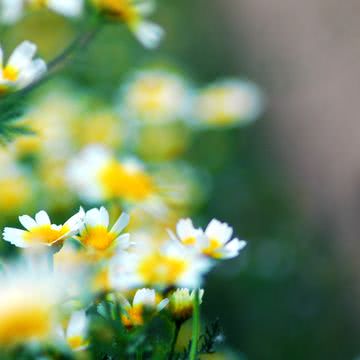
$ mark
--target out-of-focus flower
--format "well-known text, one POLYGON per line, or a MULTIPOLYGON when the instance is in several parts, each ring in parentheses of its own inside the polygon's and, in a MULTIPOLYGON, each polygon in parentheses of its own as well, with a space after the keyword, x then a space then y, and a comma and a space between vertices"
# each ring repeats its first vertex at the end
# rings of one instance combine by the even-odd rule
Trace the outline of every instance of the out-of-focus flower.
POLYGON ((143 289, 137 290, 133 299, 132 305, 125 299, 123 299, 123 306, 124 312, 121 317, 124 326, 130 329, 134 327, 144 325, 144 315, 146 312, 150 316, 166 307, 169 302, 169 299, 164 299, 157 304, 156 294, 155 290, 151 289, 143 289))
POLYGON ((31 180, 29 174, 22 169, 15 161, 14 157, 9 153, 4 150, 0 152, 0 165, 1 169, 0 176, 0 212, 4 215, 13 215, 22 210, 26 210, 30 205, 33 195, 31 180))
MULTIPOLYGON (((176 321, 183 322, 192 317, 194 303, 194 299, 196 292, 195 290, 191 291, 185 288, 181 288, 175 290, 169 297, 169 310, 172 316, 176 321)), ((199 292, 199 303, 201 304, 204 291, 202 288, 199 292)))
POLYGON ((84 149, 71 163, 68 170, 69 183, 86 202, 100 202, 115 199, 120 199, 132 203, 146 202, 155 193, 155 185, 151 177, 145 170, 143 166, 139 161, 132 159, 128 159, 121 162, 114 158, 109 151, 99 146, 91 146, 84 149))
POLYGON ((227 224, 214 219, 209 223, 205 231, 199 228, 195 228, 191 220, 189 219, 180 219, 176 227, 177 237, 174 234, 173 237, 177 238, 185 246, 196 249, 201 253, 209 257, 217 259, 229 259, 237 256, 242 249, 246 246, 246 242, 237 238, 231 239, 233 231, 233 229, 227 224))
POLYGON ((134 34, 139 41, 146 47, 151 49, 157 47, 164 34, 163 30, 160 26, 145 19, 148 16, 154 11, 154 1, 150 0, 90 0, 98 10, 98 11, 110 19, 116 21, 124 22, 134 34))
POLYGON ((76 239, 80 241, 86 248, 99 252, 105 252, 105 251, 120 247, 122 249, 128 248, 130 244, 130 238, 129 234, 120 235, 122 231, 129 223, 129 217, 126 213, 122 213, 110 230, 109 228, 109 213, 103 206, 100 209, 94 208, 86 212, 83 224, 76 239))
POLYGON ((199 287, 202 281, 203 275, 212 267, 212 262, 205 257, 197 255, 194 251, 190 251, 181 245, 171 242, 169 242, 160 248, 158 247, 147 246, 143 243, 141 247, 136 247, 132 253, 115 257, 112 261, 110 278, 114 288, 125 289, 136 287, 145 286, 164 288, 174 286, 183 286, 191 288, 199 287))
POLYGON ((78 145, 78 147, 82 148, 86 146, 98 144, 114 149, 120 148, 124 140, 124 130, 119 116, 109 109, 105 108, 106 109, 97 109, 93 111, 90 111, 72 123, 73 143, 78 145))
POLYGON ((214 126, 215 127, 241 125, 246 124, 257 119, 263 110, 264 106, 264 97, 258 87, 253 83, 247 81, 231 80, 227 80, 217 82, 200 91, 195 102, 194 109, 194 114, 195 120, 200 122, 200 125, 214 126))
POLYGON ((60 332, 62 336, 66 341, 70 348, 74 351, 78 351, 85 350, 88 346, 87 334, 89 323, 89 321, 84 310, 81 310, 73 312, 67 325, 66 330, 60 329, 60 332))
POLYGON ((23 17, 27 8, 47 8, 50 10, 65 16, 72 17, 76 17, 81 15, 83 10, 84 4, 84 0, 0 0, 0 21, 6 24, 11 24, 17 21, 23 17))
POLYGON ((1 275, 0 282, 0 348, 36 341, 44 341, 56 335, 56 327, 58 311, 59 309, 57 305, 63 300, 65 287, 62 279, 51 276, 40 271, 29 271, 29 269, 17 269, 11 268, 8 275, 1 275))
POLYGON ((36 45, 28 41, 24 41, 15 49, 6 64, 4 62, 4 57, 2 48, 0 46, 0 94, 4 94, 10 92, 23 88, 35 81, 45 73, 47 68, 45 61, 39 58, 33 59, 36 53, 37 48, 36 45))
POLYGON ((42 210, 35 215, 35 219, 27 215, 20 216, 19 220, 26 230, 7 227, 4 230, 3 234, 4 240, 9 242, 18 247, 24 248, 43 245, 48 246, 56 245, 63 242, 67 238, 71 237, 78 232, 83 222, 84 212, 81 207, 79 212, 73 216, 62 225, 58 225, 52 224, 48 215, 45 211, 42 210))
POLYGON ((136 73, 125 87, 123 91, 124 96, 123 105, 123 110, 128 117, 133 120, 139 120, 151 124, 159 124, 181 120, 185 119, 189 111, 190 97, 190 91, 184 79, 177 74, 161 70, 148 70, 136 73))

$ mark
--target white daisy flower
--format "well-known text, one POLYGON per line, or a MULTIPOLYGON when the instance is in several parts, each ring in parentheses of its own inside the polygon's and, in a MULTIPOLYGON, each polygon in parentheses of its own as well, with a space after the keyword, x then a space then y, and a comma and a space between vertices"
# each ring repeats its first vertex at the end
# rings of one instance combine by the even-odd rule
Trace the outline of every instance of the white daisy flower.
POLYGON ((257 85, 249 81, 233 80, 226 80, 224 81, 219 81, 211 85, 200 91, 194 105, 194 117, 202 125, 217 127, 242 125, 253 121, 257 119, 263 111, 264 107, 264 96, 257 85))
POLYGON ((26 230, 8 227, 5 228, 3 234, 4 240, 9 242, 18 247, 24 248, 43 245, 50 246, 63 242, 67 238, 69 238, 77 233, 82 225, 85 214, 81 207, 80 211, 69 219, 62 225, 58 225, 52 224, 48 215, 45 211, 41 211, 36 214, 34 219, 28 215, 24 215, 19 217, 20 222, 26 230))
POLYGON ((154 315, 154 313, 159 312, 167 306, 170 301, 166 298, 157 303, 157 298, 155 290, 151 289, 144 288, 136 291, 132 304, 125 299, 122 300, 123 310, 125 310, 121 318, 123 323, 127 328, 131 328, 135 326, 140 326, 144 324, 144 313, 147 311, 150 315, 154 315))
POLYGON ((209 271, 212 266, 212 262, 204 256, 200 256, 195 252, 173 242, 167 242, 162 248, 148 247, 144 244, 135 247, 132 252, 125 255, 121 254, 112 259, 110 267, 110 280, 112 287, 121 290, 144 286, 148 286, 160 288, 165 288, 173 286, 182 286, 191 288, 195 288, 199 287, 205 274, 209 271))
POLYGON ((103 206, 100 209, 94 208, 86 212, 83 224, 80 229, 79 234, 76 238, 86 247, 96 251, 103 251, 111 249, 115 247, 122 249, 127 249, 130 245, 130 234, 124 234, 120 235, 123 230, 129 223, 129 215, 122 213, 113 226, 109 230, 109 213, 103 206))
POLYGON ((146 47, 150 49, 156 48, 164 35, 163 29, 158 25, 145 19, 155 10, 154 1, 150 0, 124 0, 120 1, 98 0, 92 0, 93 4, 99 11, 113 20, 124 22, 134 34, 139 41, 146 47))
POLYGON ((205 231, 199 228, 195 228, 191 220, 189 219, 182 219, 177 223, 176 230, 176 235, 170 232, 171 237, 178 240, 185 246, 195 249, 199 252, 209 257, 217 259, 229 259, 237 256, 242 249, 246 246, 246 242, 236 238, 232 239, 233 229, 227 224, 214 219, 209 223, 205 231))
POLYGON ((23 41, 13 52, 5 65, 4 60, 3 49, 0 46, 0 93, 6 93, 20 89, 25 87, 38 79, 46 72, 47 68, 45 61, 39 58, 33 59, 36 53, 37 48, 36 45, 28 41, 23 41))
POLYGON ((80 310, 72 313, 72 314, 65 330, 65 332, 62 328, 59 330, 61 337, 65 339, 70 348, 74 351, 80 351, 85 350, 88 346, 87 334, 89 325, 89 321, 84 310, 80 310))
MULTIPOLYGON (((175 320, 181 322, 185 321, 191 317, 193 312, 194 303, 194 299, 196 292, 195 290, 191 291, 186 288, 181 288, 176 290, 169 296, 169 309, 172 316, 175 320)), ((199 303, 201 304, 204 293, 204 289, 200 289, 199 294, 199 303)))
POLYGON ((155 197, 155 185, 153 180, 140 161, 133 158, 129 158, 121 160, 116 159, 111 152, 101 146, 95 145, 87 147, 76 157, 71 161, 68 169, 67 176, 70 186, 75 189, 83 200, 90 203, 96 203, 114 199, 119 199, 129 203, 151 203, 151 199, 155 197))
POLYGON ((168 122, 172 122, 185 119, 189 113, 190 103, 190 91, 184 79, 175 73, 159 70, 147 70, 136 73, 125 87, 123 92, 124 96, 123 109, 125 113, 129 118, 142 121, 153 124, 159 124, 168 122))
POLYGON ((30 269, 27 267, 10 265, 6 273, 0 275, 0 348, 32 342, 41 342, 56 338, 57 332, 56 326, 59 319, 59 305, 66 298, 66 283, 64 278, 55 276, 47 271, 39 269, 30 269))

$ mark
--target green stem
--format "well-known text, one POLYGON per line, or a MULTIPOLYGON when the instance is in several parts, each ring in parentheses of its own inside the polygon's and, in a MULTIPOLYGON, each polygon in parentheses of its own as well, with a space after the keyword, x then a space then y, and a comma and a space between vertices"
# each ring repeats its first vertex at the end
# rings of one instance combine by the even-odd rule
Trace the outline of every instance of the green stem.
POLYGON ((194 303, 193 316, 192 337, 191 347, 190 351, 189 360, 197 360, 198 346, 198 341, 200 333, 200 301, 199 297, 200 293, 199 289, 195 289, 194 303))
POLYGON ((169 359, 170 360, 172 360, 175 352, 175 349, 177 341, 181 327, 182 324, 180 322, 176 321, 175 323, 175 327, 174 334, 170 350, 169 359))
POLYGON ((143 358, 143 354, 142 350, 138 350, 136 353, 136 360, 142 360, 143 358))

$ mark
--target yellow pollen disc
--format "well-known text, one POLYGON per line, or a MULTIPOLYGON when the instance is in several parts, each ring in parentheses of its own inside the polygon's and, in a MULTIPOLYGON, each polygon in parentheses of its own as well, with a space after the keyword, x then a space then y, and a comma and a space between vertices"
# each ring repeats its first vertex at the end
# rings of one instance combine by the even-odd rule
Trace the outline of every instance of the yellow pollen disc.
POLYGON ((15 81, 18 79, 19 71, 15 68, 11 66, 7 65, 3 70, 3 76, 6 80, 11 81, 15 81))
POLYGON ((133 4, 132 5, 132 0, 93 0, 96 6, 112 17, 118 18, 125 22, 130 23, 136 22, 139 17, 137 10, 133 4))
POLYGON ((45 338, 49 335, 52 326, 50 308, 42 304, 28 303, 24 299, 24 302, 20 304, 16 302, 13 304, 9 304, 1 309, 0 310, 0 344, 7 345, 28 341, 34 339, 41 339, 45 338))
POLYGON ((207 248, 203 249, 203 253, 208 256, 215 257, 217 257, 216 251, 224 245, 219 241, 216 239, 210 239, 209 241, 209 245, 207 248))
POLYGON ((139 326, 143 325, 143 309, 142 305, 136 305, 138 306, 134 306, 127 309, 127 314, 122 315, 121 319, 122 319, 123 324, 128 328, 130 328, 134 326, 139 326))
POLYGON ((57 229, 52 228, 51 225, 42 225, 33 228, 29 231, 25 232, 24 239, 29 242, 42 244, 51 244, 62 238, 64 235, 70 231, 69 227, 65 225, 60 227, 57 229))
POLYGON ((133 100, 134 104, 141 112, 145 114, 160 110, 164 102, 164 98, 166 97, 166 84, 158 79, 155 81, 151 79, 144 79, 136 85, 133 90, 133 100))
POLYGON ((71 349, 76 349, 86 345, 86 341, 85 340, 82 336, 78 335, 70 337, 69 338, 68 336, 67 341, 71 349))
POLYGON ((135 171, 131 171, 119 163, 114 161, 108 164, 99 174, 99 179, 105 191, 109 198, 118 197, 131 201, 140 201, 144 200, 153 193, 154 189, 151 177, 143 171, 139 170, 135 171))
POLYGON ((80 241, 85 245, 101 251, 108 249, 112 244, 116 237, 116 234, 109 232, 107 228, 102 225, 91 227, 87 227, 86 232, 79 237, 80 241))
POLYGON ((149 284, 174 285, 179 278, 184 272, 187 268, 187 264, 186 261, 182 260, 172 257, 165 256, 161 254, 151 254, 140 262, 138 269, 139 274, 143 280, 144 284, 149 284))
POLYGON ((188 237, 182 240, 182 242, 183 244, 188 246, 195 245, 196 243, 196 238, 194 237, 188 237))

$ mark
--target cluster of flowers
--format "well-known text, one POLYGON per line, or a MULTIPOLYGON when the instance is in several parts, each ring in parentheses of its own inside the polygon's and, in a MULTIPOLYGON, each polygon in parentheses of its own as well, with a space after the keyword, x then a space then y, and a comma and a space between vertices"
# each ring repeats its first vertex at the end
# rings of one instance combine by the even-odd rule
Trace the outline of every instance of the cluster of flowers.
MULTIPOLYGON (((3 239, 22 249, 29 264, 25 272, 10 266, 5 268, 5 273, 0 280, 0 347, 5 348, 27 343, 52 341, 66 346, 76 351, 85 350, 90 344, 87 334, 90 324, 86 309, 102 294, 109 299, 113 297, 118 298, 122 306, 117 316, 129 331, 142 326, 159 312, 163 311, 175 322, 180 325, 192 316, 195 293, 201 301, 204 291, 195 292, 190 289, 199 289, 202 285, 204 276, 219 260, 236 257, 247 243, 232 237, 233 229, 226 224, 213 219, 205 230, 194 227, 191 219, 182 219, 177 224, 175 232, 169 231, 168 240, 161 246, 151 246, 147 243, 139 243, 128 234, 122 234, 129 222, 129 216, 123 212, 110 228, 110 216, 105 207, 91 209, 85 212, 82 208, 62 225, 54 225, 45 211, 38 212, 34 218, 27 215, 20 216, 19 220, 25 230, 7 227, 4 231, 3 239), (54 263, 50 270, 40 264, 43 255, 49 256, 54 263)), ((98 312, 104 311, 100 305, 98 312)))

